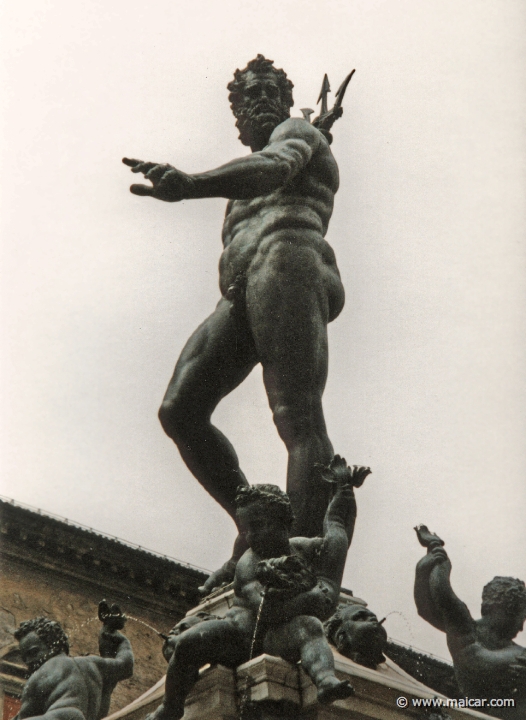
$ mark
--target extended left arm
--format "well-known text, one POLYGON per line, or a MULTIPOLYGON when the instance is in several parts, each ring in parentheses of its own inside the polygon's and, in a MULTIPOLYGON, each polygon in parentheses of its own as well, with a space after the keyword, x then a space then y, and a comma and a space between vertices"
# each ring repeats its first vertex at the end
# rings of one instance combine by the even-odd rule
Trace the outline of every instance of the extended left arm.
POLYGON ((309 591, 303 592, 284 602, 283 614, 288 618, 303 614, 312 615, 322 620, 327 619, 336 608, 348 550, 352 536, 356 515, 356 504, 353 488, 361 486, 366 477, 371 472, 370 468, 359 466, 347 467, 345 459, 337 455, 323 473, 326 479, 336 484, 336 490, 325 515, 323 537, 311 539, 299 538, 291 540, 291 544, 295 544, 302 554, 312 556, 312 567, 318 579, 317 585, 309 591))
POLYGON ((325 480, 336 484, 336 491, 328 506, 324 521, 324 537, 326 538, 336 534, 340 535, 344 531, 348 548, 351 544, 357 512, 357 508, 353 489, 362 485, 365 479, 371 472, 370 467, 360 466, 347 466, 345 458, 336 455, 327 468, 322 471, 322 476, 325 480))

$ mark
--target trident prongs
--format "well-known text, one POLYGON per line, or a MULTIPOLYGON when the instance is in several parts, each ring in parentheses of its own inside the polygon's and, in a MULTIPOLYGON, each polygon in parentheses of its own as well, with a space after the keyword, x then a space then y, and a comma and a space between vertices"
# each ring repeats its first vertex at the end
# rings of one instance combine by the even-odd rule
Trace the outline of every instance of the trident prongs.
POLYGON ((328 76, 329 75, 325 74, 323 79, 322 86, 319 97, 317 101, 317 105, 321 101, 320 118, 328 112, 328 93, 331 91, 328 76))
POLYGON ((354 68, 345 79, 340 86, 338 90, 335 95, 336 101, 332 110, 333 112, 338 110, 341 107, 344 95, 354 73, 356 72, 354 68))
POLYGON ((330 90, 329 80, 327 74, 325 74, 320 95, 318 99, 318 104, 321 99, 321 108, 320 115, 313 120, 312 124, 325 134, 329 141, 332 142, 332 137, 329 131, 332 126, 337 119, 342 116, 343 112, 342 103, 346 90, 355 71, 354 68, 340 86, 335 96, 335 103, 332 109, 328 111, 327 97, 330 90))

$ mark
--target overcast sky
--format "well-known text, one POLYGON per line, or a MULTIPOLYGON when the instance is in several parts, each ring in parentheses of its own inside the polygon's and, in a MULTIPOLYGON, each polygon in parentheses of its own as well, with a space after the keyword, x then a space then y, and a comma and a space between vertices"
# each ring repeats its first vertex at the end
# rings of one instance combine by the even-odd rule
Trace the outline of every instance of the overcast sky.
MULTIPOLYGON (((248 152, 237 139, 225 87, 234 72, 260 51, 286 70, 295 85, 294 115, 315 104, 325 71, 335 91, 347 73, 356 67, 334 135, 333 151, 340 167, 341 185, 327 238, 335 250, 347 294, 345 311, 330 327, 330 371, 324 402, 329 432, 336 451, 353 463, 370 465, 374 471, 358 494, 359 516, 344 581, 380 615, 391 613, 385 626, 393 637, 448 658, 444 637, 417 617, 412 597, 414 566, 422 553, 412 527, 423 522, 443 537, 453 562, 453 587, 478 617, 482 586, 496 574, 526 578, 526 379, 525 170, 526 6, 519 0, 327 0, 121 1, 12 0, 3 4, 4 102, 2 249, 3 397, 1 494, 205 568, 216 569, 228 556, 235 533, 233 523, 192 477, 157 421, 157 410, 177 358, 188 336, 213 309, 218 299, 217 268, 224 199, 169 204, 132 196, 127 189, 134 178, 119 160, 126 156, 171 163, 187 172, 200 172, 248 152)), ((234 443, 249 481, 285 483, 286 452, 275 431, 258 369, 218 408, 214 419, 234 443)))

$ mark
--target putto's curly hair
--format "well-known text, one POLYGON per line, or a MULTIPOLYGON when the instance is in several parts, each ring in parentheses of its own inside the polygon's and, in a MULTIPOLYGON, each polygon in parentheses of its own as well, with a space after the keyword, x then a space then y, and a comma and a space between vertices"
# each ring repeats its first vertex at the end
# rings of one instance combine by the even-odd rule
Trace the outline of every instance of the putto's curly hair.
POLYGON ((359 633, 352 643, 345 642, 346 647, 342 647, 339 643, 337 637, 339 631, 346 621, 348 611, 353 611, 364 607, 357 603, 354 603, 346 606, 340 606, 332 616, 323 623, 324 631, 329 642, 336 646, 344 655, 368 667, 375 667, 385 661, 383 651, 387 642, 387 635, 382 636, 377 634, 371 635, 369 628, 364 631, 368 634, 359 633), (348 654, 348 651, 352 651, 355 655, 348 654))
POLYGON ((15 639, 19 641, 33 631, 42 639, 49 649, 49 657, 63 653, 69 656, 69 642, 68 637, 59 623, 51 620, 45 617, 38 617, 28 621, 22 622, 14 634, 15 639))
POLYGON ((288 495, 277 486, 272 484, 256 484, 256 485, 241 487, 236 494, 235 505, 238 510, 249 505, 256 504, 260 505, 264 511, 280 519, 290 528, 294 519, 294 517, 288 495))
POLYGON ((333 615, 327 620, 323 624, 324 630, 326 635, 330 642, 334 644, 334 640, 336 633, 340 628, 342 624, 343 620, 343 614, 340 606, 333 615))
POLYGON ((247 67, 242 70, 237 69, 234 74, 234 79, 227 86, 232 112, 237 119, 240 115, 242 106, 244 101, 243 92, 246 80, 246 75, 250 72, 257 74, 266 74, 273 73, 280 89, 281 100, 286 107, 290 109, 294 103, 292 94, 293 84, 288 78, 284 70, 275 68, 272 60, 267 59, 259 53, 256 58, 247 63, 247 67))
POLYGON ((503 608, 507 614, 512 615, 521 613, 526 616, 526 587, 524 581, 510 577, 497 576, 483 588, 481 612, 483 616, 491 613, 493 608, 503 608))

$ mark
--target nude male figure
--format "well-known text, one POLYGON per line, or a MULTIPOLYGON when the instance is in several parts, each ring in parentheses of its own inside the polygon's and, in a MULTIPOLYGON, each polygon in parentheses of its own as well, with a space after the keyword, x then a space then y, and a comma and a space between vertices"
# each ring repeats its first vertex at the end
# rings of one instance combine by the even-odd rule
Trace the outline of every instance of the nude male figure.
MULTIPOLYGON (((328 370, 327 324, 336 318, 344 306, 344 292, 334 254, 325 238, 339 181, 338 170, 325 135, 304 119, 290 117, 292 82, 260 54, 242 71, 238 70, 228 88, 242 143, 251 147, 252 153, 206 173, 188 175, 168 165, 124 159, 134 172, 141 172, 153 185, 133 184, 130 192, 172 202, 195 198, 220 197, 229 198, 223 229, 224 249, 219 266, 222 297, 212 315, 196 330, 181 353, 159 413, 164 430, 173 439, 192 474, 235 520, 235 495, 247 483, 231 443, 210 421, 216 405, 245 379, 258 362, 262 364, 265 387, 275 424, 288 452, 287 488, 296 518, 292 534, 311 537, 321 534, 331 487, 320 479, 317 465, 327 465, 333 456, 321 404, 328 370)), ((247 546, 240 537, 234 557, 238 559, 247 546)), ((233 575, 233 564, 225 574, 233 575)))
POLYGON ((448 647, 452 656, 455 672, 460 689, 470 698, 470 707, 505 720, 523 720, 526 716, 526 649, 513 641, 516 635, 522 631, 526 617, 526 587, 523 581, 509 577, 496 577, 485 586, 482 594, 481 619, 474 620, 468 608, 454 593, 450 580, 452 566, 441 539, 429 531, 426 526, 419 526, 416 530, 420 543, 427 548, 427 553, 416 565, 414 596, 419 615, 432 625, 446 634, 448 647), (505 706, 503 701, 511 701, 512 706, 505 706))
POLYGON ((99 656, 92 655, 73 658, 69 656, 69 646, 68 639, 59 623, 41 617, 22 623, 14 636, 19 642, 20 653, 31 674, 23 690, 20 711, 14 720, 99 720, 107 716, 112 693, 117 683, 133 675, 133 655, 129 641, 119 630, 124 626, 125 619, 117 606, 109 607, 103 600, 99 605, 99 618, 104 622, 99 635, 99 656))

